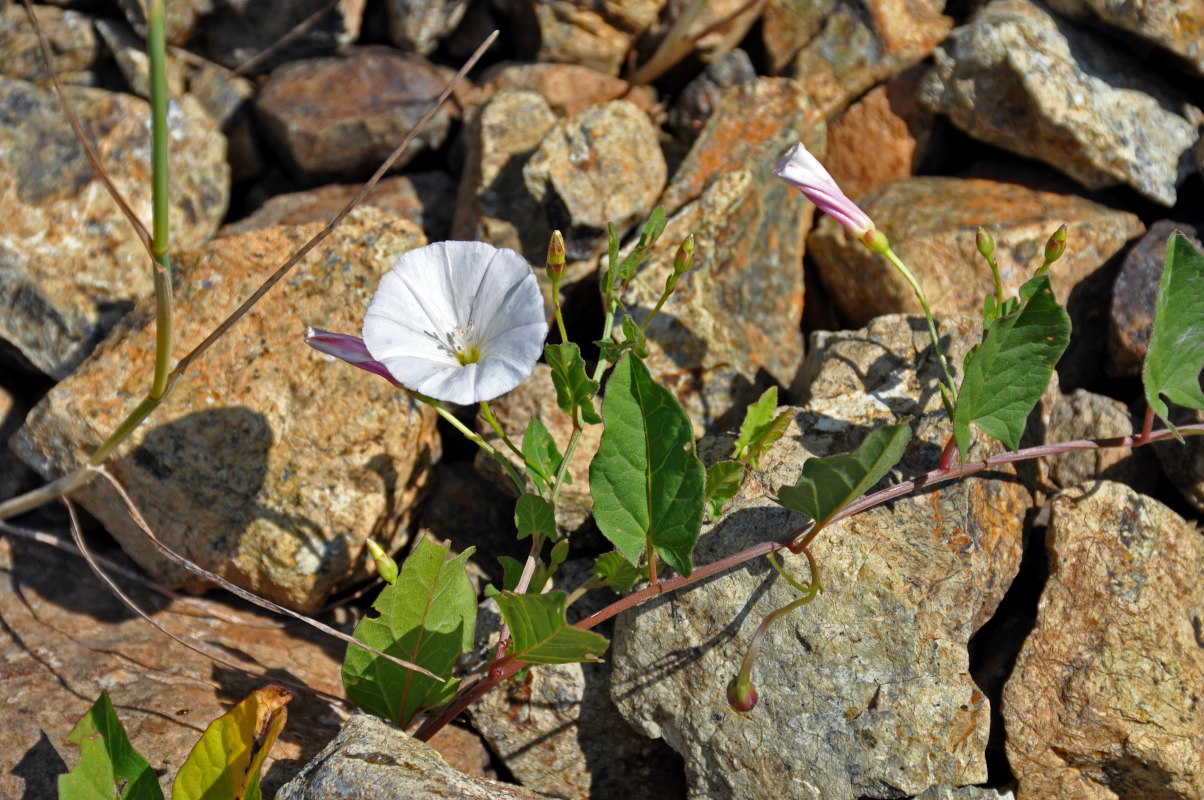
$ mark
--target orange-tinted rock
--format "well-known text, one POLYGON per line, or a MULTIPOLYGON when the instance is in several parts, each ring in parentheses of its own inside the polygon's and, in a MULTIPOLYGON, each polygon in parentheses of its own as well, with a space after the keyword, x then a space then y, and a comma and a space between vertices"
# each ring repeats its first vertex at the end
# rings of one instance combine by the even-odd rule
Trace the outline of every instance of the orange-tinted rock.
POLYGON ((558 63, 506 63, 490 69, 482 78, 472 102, 483 103, 500 91, 528 91, 538 93, 553 110, 565 116, 573 116, 589 107, 627 96, 632 88, 629 82, 583 65, 558 63))
POLYGON ((912 71, 874 88, 847 109, 828 126, 827 149, 824 164, 833 178, 849 197, 856 201, 891 182, 911 177, 915 166, 923 160, 931 135, 932 116, 919 107, 914 98, 919 75, 912 71))
MULTIPOLYGON (((168 398, 111 458, 108 467, 165 545, 216 574, 272 600, 304 611, 320 608, 332 591, 366 573, 365 539, 371 534, 387 549, 397 550, 410 536, 410 515, 440 449, 431 409, 408 400, 389 383, 307 347, 303 340, 307 324, 355 333, 378 279, 401 253, 425 242, 420 230, 371 207, 358 212, 296 267, 245 317, 188 368, 168 398)), ((154 336, 154 305, 144 301, 92 357, 41 401, 13 442, 20 456, 47 477, 66 473, 89 455, 148 392, 154 336)), ((313 225, 296 228, 278 227, 220 239, 175 258, 176 353, 179 357, 196 345, 290 255, 322 228, 313 225)), ((106 481, 94 479, 73 494, 159 583, 200 588, 199 581, 159 555, 132 521, 123 501, 106 481)))
POLYGON ((1115 482, 1090 482, 1067 492, 1054 501, 1046 540, 1051 572, 1039 605, 1036 626, 1024 644, 1002 697, 1009 764, 1019 783, 1017 797, 1104 800, 1117 797, 1196 798, 1204 795, 1204 625, 1201 614, 1204 607, 1204 541, 1195 527, 1158 502, 1115 482))
MULTIPOLYGON (((1111 209, 1078 197, 1035 191, 1016 185, 983 180, 923 177, 892 183, 864 200, 862 207, 888 237, 896 253, 906 263, 924 290, 935 314, 981 315, 984 295, 993 291, 993 276, 974 244, 978 225, 992 233, 1005 296, 1012 296, 1042 261, 1046 240, 1063 222, 1069 227, 1066 253, 1050 271, 1057 299, 1064 304, 1073 289, 1145 228, 1135 215, 1111 209)), ((921 308, 911 288, 893 266, 852 239, 834 219, 825 216, 808 238, 808 247, 823 281, 837 304, 854 324, 863 324, 877 315, 900 312, 919 313, 921 308)))

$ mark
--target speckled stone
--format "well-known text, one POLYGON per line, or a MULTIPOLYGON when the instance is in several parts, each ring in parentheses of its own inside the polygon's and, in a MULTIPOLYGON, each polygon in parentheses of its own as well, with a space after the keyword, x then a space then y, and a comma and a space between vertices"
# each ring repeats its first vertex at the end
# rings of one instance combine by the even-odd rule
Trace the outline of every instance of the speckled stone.
MULTIPOLYGON (((173 0, 164 4, 164 24, 167 41, 170 45, 183 46, 199 33, 203 19, 225 4, 217 0, 173 0)), ((130 25, 136 29, 141 37, 146 38, 146 13, 149 4, 148 0, 118 0, 115 4, 121 7, 130 25)))
POLYGON ((1040 600, 1035 628, 1026 640, 1004 690, 1002 711, 1007 731, 1007 755, 1021 798, 1064 798, 1068 800, 1103 800, 1116 797, 1193 798, 1204 796, 1204 648, 1201 615, 1204 604, 1204 540, 1193 526, 1156 501, 1115 482, 1087 482, 1054 500, 1046 540, 1051 575, 1040 600))
MULTIPOLYGON (((54 55, 54 66, 60 84, 95 85, 96 79, 92 71, 101 53, 101 46, 90 18, 77 11, 45 5, 34 5, 41 29, 54 55)), ((34 31, 22 2, 9 2, 0 7, 0 75, 32 82, 43 88, 51 88, 51 81, 34 31)))
MULTIPOLYGON (((612 695, 629 722, 646 735, 661 736, 685 758, 692 797, 837 798, 909 796, 939 784, 957 786, 984 782, 989 702, 968 677, 967 641, 978 624, 990 615, 1019 566, 1028 492, 1007 476, 947 483, 835 524, 812 543, 825 591, 771 627, 751 673, 760 703, 746 715, 729 709, 724 692, 763 616, 798 596, 764 561, 755 561, 620 615, 616 622, 612 695)), ((722 521, 705 527, 693 560, 703 564, 800 527, 805 519, 770 502, 769 494, 797 479, 805 458, 851 450, 872 427, 918 414, 916 436, 895 472, 910 476, 935 465, 949 431, 935 386, 938 371, 922 319, 894 317, 878 321, 879 330, 836 333, 816 357, 865 376, 853 391, 821 396, 818 388, 807 406, 792 409, 789 430, 765 455, 722 521), (855 350, 842 352, 835 339, 846 341, 855 350), (899 346, 888 350, 874 340, 883 339, 899 346)), ((943 330, 963 353, 973 340, 974 320, 958 320, 943 330)), ((789 555, 783 566, 800 580, 807 577, 805 558, 789 555)), ((972 459, 989 452, 976 443, 972 459)), ((810 372, 821 375, 827 369, 817 362, 810 372)))
MULTIPOLYGON (((1068 224, 1068 244, 1065 254, 1050 271, 1057 301, 1065 304, 1073 289, 1116 253, 1129 240, 1145 230, 1137 216, 1069 195, 1033 191, 1022 186, 977 179, 923 177, 894 182, 864 200, 863 208, 890 240, 895 251, 915 275, 936 314, 981 315, 984 296, 994 289, 992 275, 975 244, 976 229, 981 225, 992 234, 1005 296, 1012 296, 1041 263, 1047 238, 1063 223, 1068 224)), ((835 302, 854 324, 863 324, 877 315, 899 312, 917 313, 922 310, 911 288, 893 266, 852 239, 834 219, 825 216, 808 238, 808 248, 820 275, 835 302)))
MULTIPOLYGON (((33 366, 59 379, 80 362, 136 300, 151 293, 153 281, 147 252, 91 167, 53 93, 23 81, 0 78, 0 217, 7 221, 0 230, 0 337, 10 342, 33 366)), ((229 168, 225 162, 226 142, 216 125, 192 98, 185 96, 170 106, 171 243, 174 248, 194 247, 213 235, 224 216, 229 196, 229 168)), ((119 190, 142 220, 151 219, 150 156, 150 111, 147 103, 130 95, 69 87, 66 93, 85 129, 94 132, 93 146, 119 190)))
POLYGON ((553 800, 550 796, 521 787, 466 775, 451 767, 435 749, 410 737, 381 719, 357 713, 347 721, 336 738, 275 796, 280 800, 377 800, 384 797, 395 798, 458 800, 553 800))
MULTIPOLYGON (((1194 436, 1185 438, 1184 445, 1174 441, 1154 445, 1154 449, 1161 464, 1163 473, 1189 502, 1200 511, 1204 513, 1204 437, 1194 436)), ((1204 423, 1204 411, 1195 410, 1171 406, 1171 420, 1175 425, 1196 424, 1204 423)))
POLYGON ((1178 56, 1193 67, 1198 76, 1204 77, 1204 6, 1196 0, 1160 0, 1156 2, 1132 3, 1117 3, 1104 0, 1048 0, 1048 6, 1058 13, 1071 18, 1100 24, 1123 41, 1130 35, 1154 44, 1178 56))
POLYGON ((464 17, 469 4, 468 0, 390 0, 386 5, 390 39, 399 48, 405 51, 428 55, 434 51, 442 38, 451 33, 464 17))
POLYGON ((531 3, 539 32, 537 60, 547 62, 559 62, 585 66, 609 75, 617 75, 633 42, 632 35, 615 26, 603 15, 592 9, 595 4, 579 0, 551 0, 531 3))
MULTIPOLYGON (((136 36, 132 30, 124 24, 97 18, 94 25, 116 63, 132 93, 144 99, 150 100, 149 58, 147 54, 145 40, 136 36)), ((170 51, 165 56, 167 89, 169 98, 180 98, 185 92, 185 67, 170 51)))
POLYGON ((935 65, 925 80, 920 99, 931 110, 947 115, 954 124, 972 136, 1024 156, 1041 160, 1092 190, 1123 183, 1166 207, 1175 204, 1177 184, 1187 175, 1181 157, 1197 142, 1201 111, 1151 73, 1138 60, 1026 0, 994 0, 973 17, 970 23, 957 29, 935 54, 935 65))
MULTIPOLYGON (((383 178, 360 206, 374 206, 399 218, 408 220, 422 228, 430 242, 448 239, 455 186, 450 176, 441 172, 425 172, 383 178)), ((252 230, 279 225, 297 225, 315 222, 328 223, 361 190, 361 184, 332 184, 313 189, 273 196, 247 217, 224 226, 218 232, 219 236, 238 235, 252 230)))
MULTIPOLYGON (((471 99, 472 106, 483 104, 499 92, 536 92, 557 115, 572 116, 590 107, 618 99, 628 99, 639 104, 641 93, 624 80, 581 65, 557 63, 524 63, 506 62, 487 69, 479 81, 476 93, 471 99)), ((512 121, 517 125, 525 121, 520 117, 512 121)))
POLYGON ((952 21, 942 14, 945 0, 922 0, 906 3, 890 2, 865 4, 857 0, 819 0, 802 4, 789 0, 771 0, 766 6, 762 34, 770 59, 771 69, 776 75, 786 69, 800 81, 823 114, 830 115, 880 81, 899 73, 927 57, 945 37, 952 26, 952 21))
POLYGON ((255 0, 221 0, 216 12, 205 20, 205 40, 210 58, 226 67, 235 68, 274 47, 258 71, 262 72, 291 60, 322 55, 350 45, 359 39, 366 0, 276 0, 266 3, 255 0), (322 9, 326 9, 317 21, 282 47, 276 46, 281 39, 322 9))
MULTIPOLYGON (((302 341, 307 324, 356 333, 378 279, 401 253, 426 242, 417 226, 369 208, 358 211, 272 290, 255 309, 188 369, 169 397, 108 463, 160 540, 181 555, 264 597, 305 612, 320 608, 332 591, 365 573, 364 539, 370 535, 394 551, 409 538, 411 511, 441 450, 432 410, 406 398, 389 383, 308 348, 302 341)), ((18 454, 46 477, 61 475, 82 461, 147 393, 154 334, 152 303, 143 301, 97 353, 39 403, 13 441, 18 454)), ((273 228, 218 240, 176 258, 177 356, 190 350, 321 226, 273 228)), ((202 588, 196 579, 158 555, 132 521, 122 501, 107 482, 95 478, 72 496, 105 525, 131 557, 163 584, 202 588)))
POLYGON ((1184 223, 1160 220, 1151 225, 1149 231, 1128 250, 1114 282, 1110 307, 1108 343, 1108 374, 1117 377, 1140 375, 1148 348, 1149 337, 1155 315, 1158 287, 1165 264, 1167 242, 1174 231, 1179 230, 1191 239, 1198 247, 1202 247, 1195 227, 1184 223))
MULTIPOLYGON (((294 169, 311 176, 333 175, 367 177, 398 146, 449 81, 452 72, 418 57, 383 48, 362 48, 337 58, 321 58, 292 62, 273 71, 254 102, 257 112, 269 135, 280 144, 294 169)), ((440 109, 394 166, 398 170, 422 152, 440 147, 448 135, 452 115, 446 105, 440 109)))

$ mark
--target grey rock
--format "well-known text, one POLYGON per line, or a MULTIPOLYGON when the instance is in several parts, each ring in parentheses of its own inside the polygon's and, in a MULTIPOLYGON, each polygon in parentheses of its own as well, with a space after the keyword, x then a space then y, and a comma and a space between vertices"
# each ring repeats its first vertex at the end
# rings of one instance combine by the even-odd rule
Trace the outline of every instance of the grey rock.
POLYGON ((523 181, 532 198, 542 209, 550 227, 564 231, 567 258, 580 261, 599 254, 605 249, 608 222, 622 236, 642 222, 652 210, 667 180, 667 168, 658 140, 657 130, 643 110, 627 100, 617 100, 587 109, 554 125, 544 136, 537 150, 522 168, 523 181))
POLYGON ((916 796, 912 800, 1015 800, 1015 791, 1010 789, 1004 790, 974 786, 966 786, 954 787, 942 785, 930 787, 916 796))
MULTIPOLYGON (((754 562, 621 615, 616 624, 612 696, 628 720, 643 733, 662 737, 685 758, 693 798, 814 798, 895 797, 918 793, 936 785, 960 786, 985 781, 989 703, 969 678, 966 644, 977 623, 988 616, 1017 569, 1028 493, 1013 480, 999 476, 946 484, 834 524, 812 544, 825 589, 815 601, 777 622, 770 630, 751 675, 761 701, 748 715, 730 710, 723 695, 763 615, 798 596, 766 564, 754 562)), ((896 330, 885 338, 915 345, 888 351, 863 330, 844 337, 862 358, 842 368, 891 376, 877 390, 908 398, 899 414, 869 390, 822 399, 792 410, 792 421, 784 437, 769 450, 723 520, 705 527, 694 560, 704 564, 799 527, 804 519, 772 503, 767 495, 797 479, 804 458, 852 449, 871 427, 929 409, 916 420, 917 434, 897 470, 910 475, 935 465, 948 432, 935 387, 937 370, 920 319, 895 318, 879 324, 896 330)), ((962 350, 971 343, 972 320, 943 328, 962 350)), ((787 556, 784 569, 805 580, 807 563, 799 556, 787 556)), ((838 358, 835 340, 825 348, 829 358, 838 358)), ((810 373, 822 376, 826 367, 816 363, 810 373)), ((971 458, 988 452, 977 444, 971 458)))
POLYGON ((669 123, 679 142, 689 146, 695 141, 718 104, 722 96, 737 85, 754 83, 757 79, 756 71, 747 53, 737 49, 723 55, 720 59, 709 65, 685 87, 669 115, 669 123))
POLYGON ((1197 248, 1202 248, 1196 227, 1184 223, 1160 220, 1151 225, 1147 233, 1128 250, 1114 282, 1109 317, 1108 352, 1108 374, 1118 378, 1139 375, 1148 349, 1150 331, 1154 320, 1159 282, 1165 265, 1167 242, 1174 231, 1179 230, 1191 239, 1197 248))
MULTIPOLYGON (((368 574, 364 540, 370 535, 392 552, 410 539, 412 512, 441 448, 431 409, 403 397, 387 382, 306 347, 302 335, 309 324, 337 331, 356 331, 378 279, 401 253, 426 242, 418 227, 370 207, 354 213, 230 332, 187 369, 180 384, 108 461, 109 468, 163 544, 210 571, 281 604, 303 611, 316 611, 333 591, 368 574)), ((46 477, 60 476, 82 463, 146 394, 150 379, 145 363, 154 343, 154 303, 144 299, 96 353, 36 406, 12 442, 20 457, 46 477)), ((272 228, 217 240, 174 258, 176 314, 189 324, 177 332, 179 352, 188 352, 322 226, 272 228)), ((162 584, 199 590, 207 586, 159 554, 132 520, 124 501, 107 481, 94 478, 72 496, 103 523, 128 554, 162 584)))
POLYGON ((390 38, 395 45, 405 51, 428 55, 435 50, 441 39, 453 31, 464 17, 470 0, 389 0, 387 6, 390 38))
MULTIPOLYGON (((1089 438, 1108 438, 1132 435, 1135 431, 1127 408, 1123 403, 1104 396, 1077 389, 1054 405, 1045 437, 1047 444, 1089 438)), ((1147 479, 1154 474, 1148 447, 1135 453, 1131 448, 1110 448, 1058 454, 1043 460, 1050 481, 1062 488, 1068 488, 1085 481, 1101 478, 1133 484, 1149 485, 1147 479)))
MULTIPOLYGON (((54 67, 60 84, 94 85, 96 81, 93 69, 101 53, 101 47, 91 19, 78 11, 43 5, 34 5, 40 26, 54 56, 54 67)), ((33 27, 21 2, 9 2, 0 7, 0 75, 32 82, 43 88, 51 88, 51 80, 33 27)))
POLYGON ((226 135, 229 145, 228 159, 230 163, 233 181, 245 181, 257 176, 264 170, 264 160, 259 139, 253 128, 250 99, 255 95, 255 83, 206 63, 198 67, 192 72, 189 82, 189 91, 213 118, 218 121, 226 135))
MULTIPOLYGON (((145 40, 138 37, 125 25, 108 20, 97 19, 95 26, 115 60, 132 93, 144 99, 150 100, 149 58, 147 54, 145 40)), ((168 97, 180 98, 185 93, 185 70, 169 51, 165 57, 168 97)))
MULTIPOLYGON (((422 228, 430 241, 441 241, 448 238, 455 187, 450 176, 440 171, 386 177, 381 180, 360 205, 376 207, 399 218, 408 220, 422 228)), ((244 219, 226 225, 217 232, 219 236, 238 235, 252 230, 279 225, 296 225, 314 222, 328 223, 361 190, 361 185, 332 184, 314 189, 274 196, 244 219)))
MULTIPOLYGON (((368 176, 402 142, 449 80, 451 72, 420 57, 381 48, 363 48, 337 58, 322 58, 288 63, 273 72, 255 100, 256 112, 270 135, 282 146, 293 168, 309 176, 338 175, 368 176)), ((420 132, 394 168, 399 169, 422 152, 440 147, 448 135, 451 117, 445 105, 420 132)))
POLYGON ((922 87, 921 100, 932 110, 947 115, 954 124, 972 136, 1024 156, 1041 160, 1091 189, 1123 184, 1166 206, 1174 206, 1177 184, 1186 176, 1187 162, 1183 157, 1197 141, 1201 112, 1147 72, 1135 59, 1061 20, 1028 0, 994 0, 950 36, 949 41, 935 52, 935 64, 922 87))
MULTIPOLYGON (((164 4, 164 22, 166 38, 169 44, 183 47, 199 33, 203 19, 225 4, 219 0, 174 0, 164 4)), ((129 23, 145 41, 146 35, 146 14, 150 0, 117 0, 129 23)))
MULTIPOLYGON (((0 78, 0 216, 7 221, 0 233, 0 335, 38 369, 60 379, 76 366, 138 298, 148 295, 153 287, 149 256, 94 171, 53 94, 24 81, 0 78)), ((169 106, 168 123, 174 132, 170 144, 172 247, 194 247, 213 235, 226 211, 230 189, 225 140, 213 121, 192 98, 185 96, 169 106)), ((148 103, 129 95, 72 87, 66 93, 85 129, 98 132, 92 143, 118 190, 144 219, 150 219, 150 112, 148 103)))
POLYGON ((1091 800, 1115 797, 1194 798, 1204 796, 1204 766, 1200 744, 1204 739, 1204 658, 1200 616, 1204 603, 1204 541, 1195 527, 1161 504, 1121 484, 1104 481, 1081 484, 1054 500, 1046 540, 1051 575, 1040 600, 1036 626, 1025 642, 1003 694, 1003 716, 1007 731, 1007 754, 1021 797, 1050 797, 1091 800))
MULTIPOLYGON (((1154 448, 1162 467, 1163 472, 1189 502, 1199 510, 1204 511, 1204 437, 1195 436, 1185 438, 1185 443, 1181 445, 1173 440, 1155 445, 1154 448)), ((1177 425, 1204 423, 1204 412, 1171 406, 1171 422, 1177 425)))
POLYGON ((468 776, 452 768, 437 751, 377 718, 357 713, 346 722, 336 738, 276 795, 277 800, 377 800, 381 798, 405 798, 411 800, 550 800, 549 796, 520 787, 468 776))
POLYGON ((264 71, 291 60, 318 56, 358 41, 366 0, 279 0, 270 4, 255 0, 223 0, 217 12, 205 20, 205 35, 207 50, 211 58, 226 67, 237 68, 255 58, 258 64, 256 71, 264 71), (281 42, 288 35, 287 43, 281 42))
POLYGON ((1200 36, 1204 26, 1204 6, 1195 0, 1165 0, 1143 3, 1116 3, 1105 0, 1048 0, 1049 7, 1058 13, 1075 19, 1098 22, 1125 40, 1131 34, 1146 42, 1154 44, 1178 56, 1193 67, 1198 76, 1204 77, 1204 39, 1200 36))

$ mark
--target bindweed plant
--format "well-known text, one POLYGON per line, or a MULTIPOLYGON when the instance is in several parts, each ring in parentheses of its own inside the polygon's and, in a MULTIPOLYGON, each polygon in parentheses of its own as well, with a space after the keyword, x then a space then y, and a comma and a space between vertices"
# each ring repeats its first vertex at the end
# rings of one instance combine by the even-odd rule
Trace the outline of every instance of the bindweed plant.
POLYGON ((647 366, 645 332, 696 260, 693 237, 681 242, 660 298, 649 312, 624 309, 623 293, 665 228, 665 214, 657 208, 624 258, 612 225, 600 290, 605 317, 592 370, 567 335, 557 289, 565 264, 560 232, 553 233, 545 266, 554 288, 556 326, 563 340, 542 350, 552 373, 560 412, 568 416, 573 434, 562 454, 543 420, 532 418, 520 443, 511 440, 493 415, 488 401, 514 387, 532 371, 548 328, 533 274, 518 254, 478 243, 442 242, 404 254, 382 281, 364 320, 363 339, 310 329, 306 340, 315 348, 382 376, 432 407, 505 468, 520 493, 515 509, 516 536, 530 541, 526 563, 506 562, 502 587, 488 587, 506 623, 494 655, 479 675, 453 676, 455 661, 472 648, 477 602, 464 568, 471 549, 450 560, 444 548, 423 541, 399 569, 378 547, 374 552, 382 575, 396 575, 374 603, 379 616, 361 621, 355 639, 442 677, 435 680, 352 644, 342 672, 348 695, 362 708, 404 727, 420 714, 432 715, 417 735, 425 740, 487 690, 525 666, 598 660, 609 642, 588 629, 626 609, 762 555, 800 594, 796 600, 766 616, 728 688, 728 704, 747 713, 757 704, 750 671, 769 624, 821 593, 820 567, 808 546, 828 524, 916 489, 1002 464, 1073 450, 1141 444, 1201 432, 1201 425, 1174 429, 1164 400, 1204 410, 1198 380, 1204 364, 1204 259, 1181 234, 1171 237, 1144 376, 1149 412, 1141 436, 1018 449, 1026 425, 1071 337, 1071 318, 1054 297, 1049 269, 1067 250, 1066 225, 1051 234, 1043 260, 1013 298, 1004 295, 991 236, 980 227, 976 243, 994 278, 994 292, 984 297, 982 339, 965 355, 959 384, 941 347, 932 312, 922 288, 873 221, 841 191, 821 164, 799 144, 784 155, 774 170, 873 252, 886 258, 912 287, 924 313, 944 379, 939 386, 951 429, 938 469, 867 495, 901 460, 912 434, 907 422, 877 428, 851 453, 808 459, 796 483, 779 489, 777 502, 812 519, 806 527, 697 569, 691 558, 705 519, 717 520, 759 458, 785 432, 791 414, 778 411, 775 387, 749 407, 730 457, 706 468, 697 455, 691 421, 672 392, 654 379, 647 366), (568 463, 586 425, 604 427, 588 473, 594 521, 616 550, 597 559, 588 582, 570 592, 549 590, 549 582, 570 553, 571 541, 557 526, 555 511, 568 463), (522 470, 457 420, 441 403, 476 403, 501 442, 523 465, 522 470), (587 591, 608 587, 622 598, 573 626, 566 621, 566 607, 587 591), (811 575, 803 583, 785 574, 773 554, 781 547, 806 556, 811 575), (999 440, 1010 452, 971 464, 964 460, 976 433, 999 440), (1167 429, 1151 431, 1155 413, 1167 429), (601 415, 592 404, 601 394, 601 415))

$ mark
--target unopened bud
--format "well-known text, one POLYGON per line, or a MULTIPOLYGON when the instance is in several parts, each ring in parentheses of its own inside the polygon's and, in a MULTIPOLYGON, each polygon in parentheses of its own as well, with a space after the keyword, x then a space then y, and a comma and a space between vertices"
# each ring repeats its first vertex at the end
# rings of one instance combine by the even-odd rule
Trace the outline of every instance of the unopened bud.
POLYGON ((729 682, 726 692, 729 705, 733 710, 743 713, 751 711, 756 705, 758 701, 758 695, 748 679, 742 680, 739 674, 729 682))
POLYGON ((397 581, 399 574, 397 563, 373 539, 369 538, 365 541, 376 566, 378 573, 383 580, 391 585, 397 581))
POLYGON ((695 238, 693 234, 689 234, 682 243, 675 256, 673 267, 675 277, 679 277, 687 272, 693 266, 695 247, 695 238))
POLYGON ((1051 264, 1059 259, 1064 253, 1066 249, 1067 237, 1068 232, 1067 225, 1063 224, 1059 228, 1048 240, 1045 247, 1045 259, 1046 265, 1051 264))
POLYGON ((989 261, 992 259, 995 246, 993 238, 989 232, 984 227, 978 227, 976 237, 976 245, 978 250, 983 257, 989 261))
POLYGON ((566 259, 564 239, 560 231, 555 229, 552 234, 549 244, 546 263, 547 276, 551 279, 556 279, 564 275, 566 259))
POLYGON ((876 228, 872 228, 862 236, 860 240, 870 251, 883 256, 890 248, 889 241, 885 234, 876 228))

